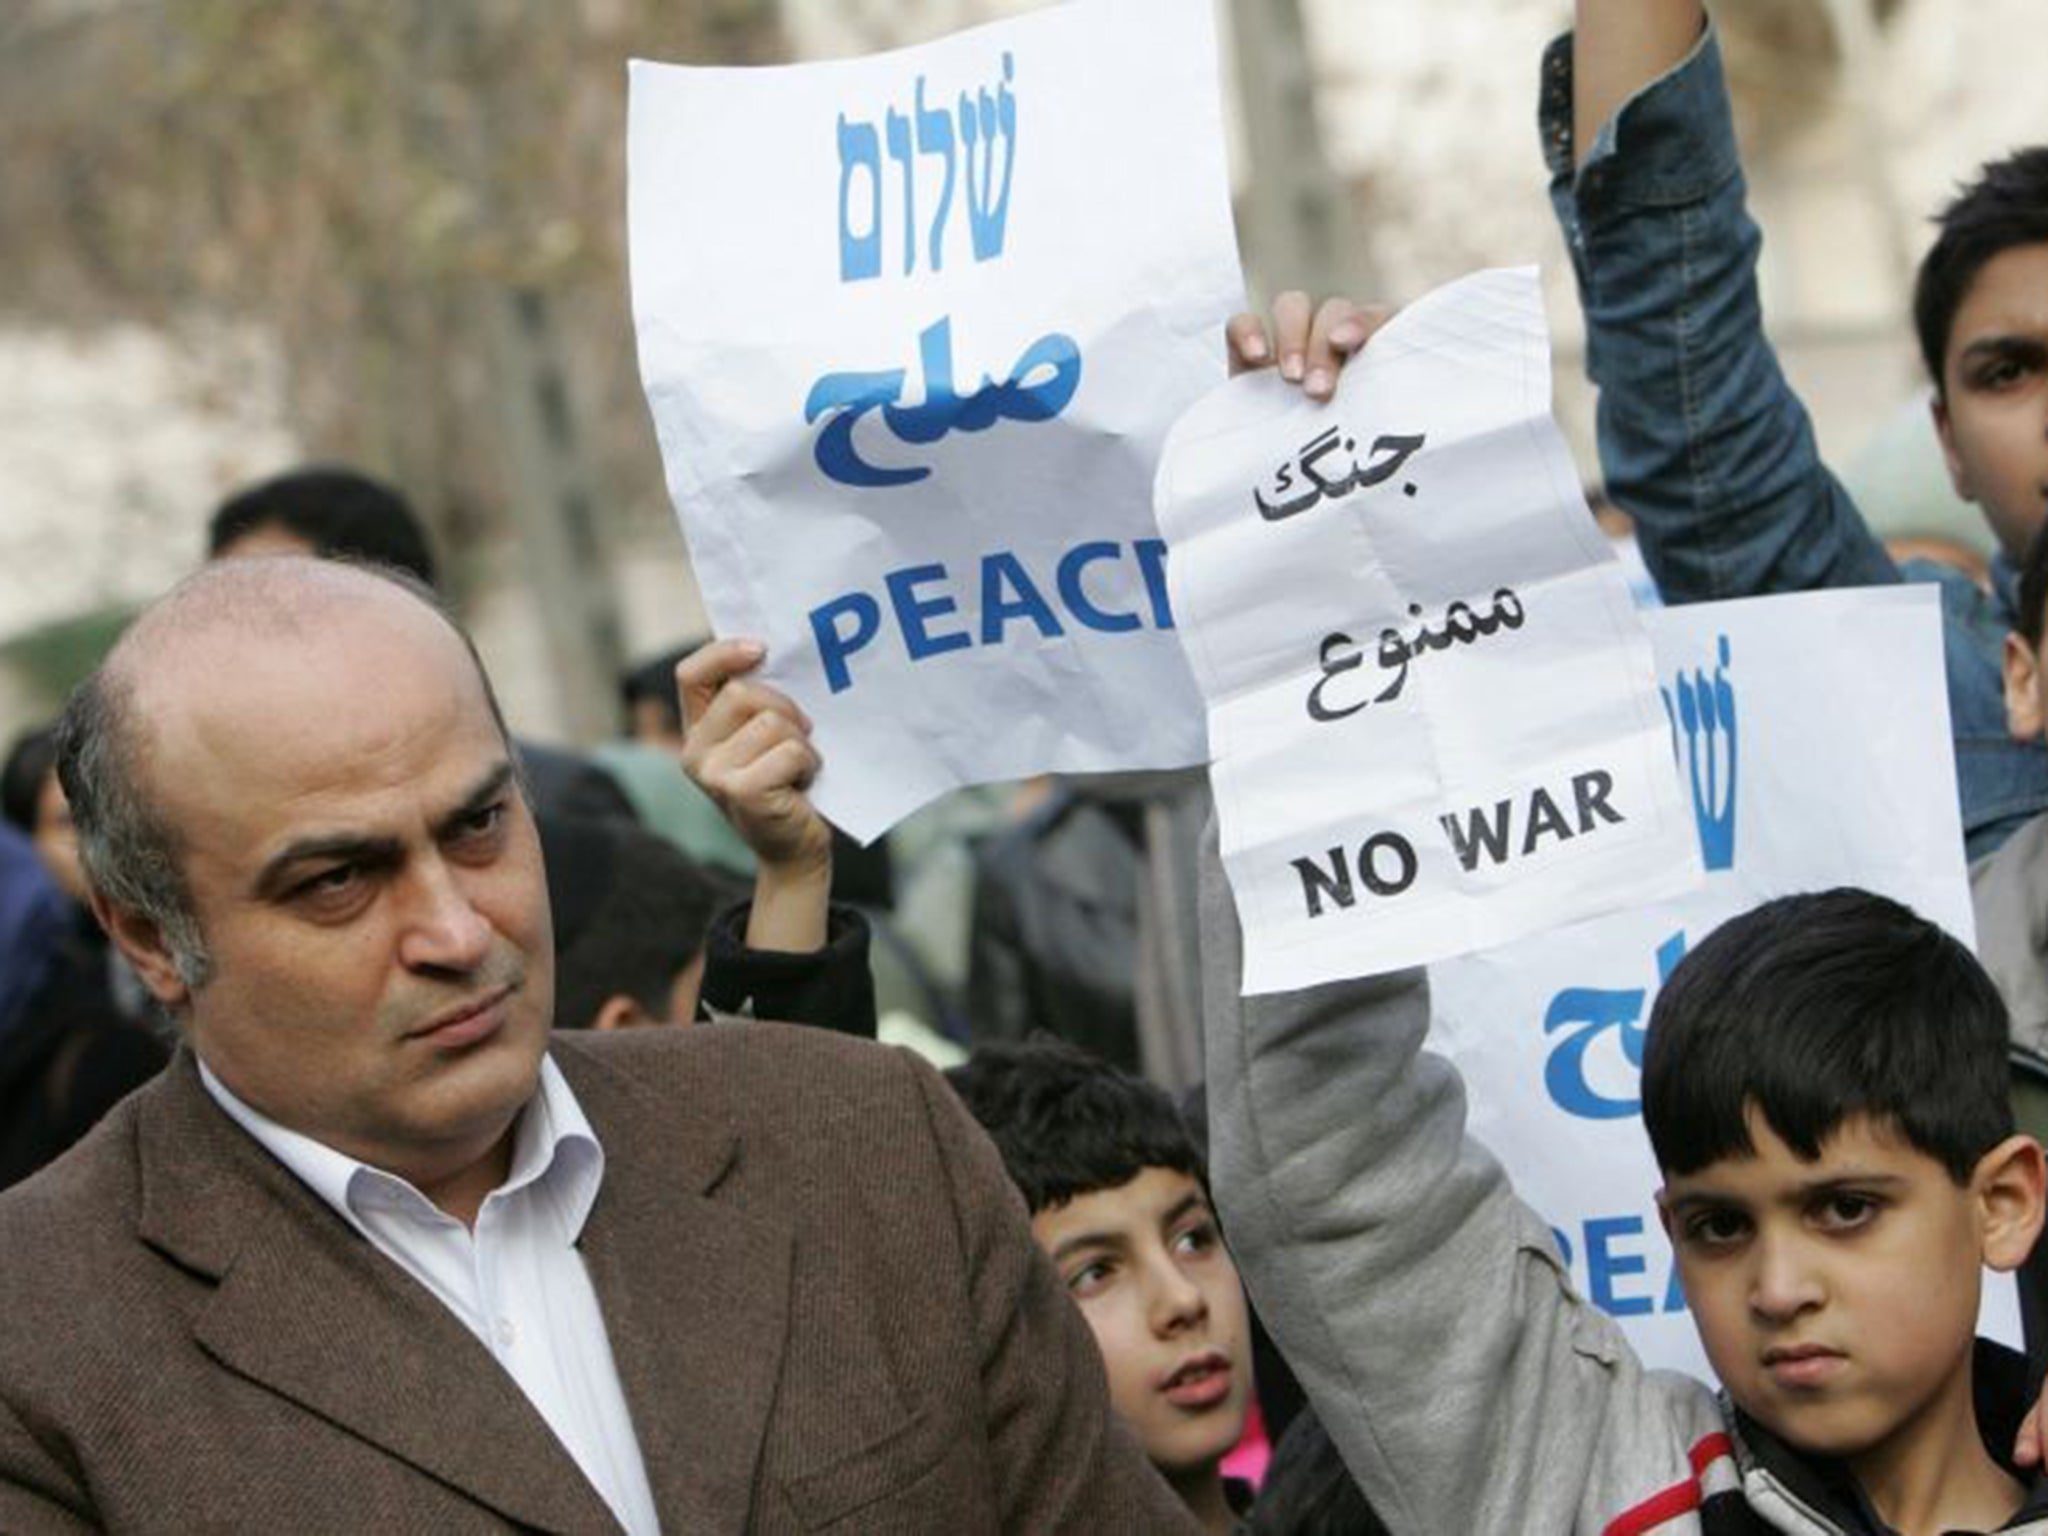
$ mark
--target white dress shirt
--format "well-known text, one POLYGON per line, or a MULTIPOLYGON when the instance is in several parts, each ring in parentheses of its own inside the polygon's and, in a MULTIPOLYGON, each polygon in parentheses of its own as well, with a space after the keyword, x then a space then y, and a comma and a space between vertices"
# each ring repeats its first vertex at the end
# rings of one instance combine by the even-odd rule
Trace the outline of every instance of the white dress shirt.
POLYGON ((483 1201, 473 1230, 433 1206, 410 1182, 356 1160, 275 1122, 240 1100, 201 1062, 201 1081, 222 1109, 383 1253, 431 1292, 493 1353, 631 1536, 657 1536, 659 1528, 650 1485, 594 1289, 576 1243, 602 1183, 605 1153, 553 1060, 543 1057, 538 1091, 518 1118, 509 1177, 483 1201))

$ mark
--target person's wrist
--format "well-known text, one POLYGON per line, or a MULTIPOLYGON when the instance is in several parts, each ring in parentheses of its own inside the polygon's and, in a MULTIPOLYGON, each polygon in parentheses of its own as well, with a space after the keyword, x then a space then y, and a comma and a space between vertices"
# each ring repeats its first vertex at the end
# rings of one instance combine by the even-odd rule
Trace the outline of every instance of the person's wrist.
POLYGON ((804 851, 777 858, 757 855, 757 885, 767 884, 778 890, 807 891, 822 888, 829 889, 833 873, 832 851, 828 840, 820 850, 804 851))
POLYGON ((826 947, 832 864, 829 843, 821 855, 800 855, 777 861, 761 860, 757 866, 754 896, 747 927, 747 946, 752 949, 805 953, 826 947))

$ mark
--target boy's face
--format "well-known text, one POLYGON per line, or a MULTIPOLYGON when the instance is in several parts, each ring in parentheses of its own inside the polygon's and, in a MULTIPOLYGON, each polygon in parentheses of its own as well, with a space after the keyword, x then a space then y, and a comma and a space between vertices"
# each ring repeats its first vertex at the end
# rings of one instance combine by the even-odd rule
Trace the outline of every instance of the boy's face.
POLYGON ((1120 1186, 1078 1196, 1065 1205, 1043 1209, 1032 1220, 1033 1230, 1092 1329, 1104 1360, 1114 1408, 1138 1435, 1149 1458, 1169 1475, 1203 1471, 1230 1450, 1241 1436, 1251 1389, 1247 1319, 1241 1284, 1200 1184, 1187 1174, 1155 1166, 1120 1186))
POLYGON ((1860 1472, 1891 1464, 1972 1413, 1970 1368, 1983 1263, 2003 1258, 2008 1240, 1998 1199, 1977 1188, 1999 1153, 1988 1154, 1970 1188, 1958 1187, 1941 1165, 1883 1124, 1860 1117, 1844 1122, 1812 1163, 1799 1158, 1752 1107, 1748 1123, 1755 1156, 1725 1158, 1696 1173, 1669 1179, 1659 1205, 1708 1360, 1739 1406, 1802 1451, 1845 1458, 1860 1472))
POLYGON ((2007 248, 1979 269, 1955 315, 1947 342, 1942 384, 1933 408, 1937 429, 1957 494, 1980 505, 2002 547, 2016 562, 2048 514, 2048 242, 2007 248))

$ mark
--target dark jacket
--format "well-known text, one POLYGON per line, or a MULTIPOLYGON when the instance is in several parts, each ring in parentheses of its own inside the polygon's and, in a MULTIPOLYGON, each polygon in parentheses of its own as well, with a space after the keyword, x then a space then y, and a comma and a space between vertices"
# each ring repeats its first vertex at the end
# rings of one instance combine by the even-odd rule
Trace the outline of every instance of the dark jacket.
POLYGON ((111 990, 108 946, 89 913, 73 906, 69 922, 50 944, 42 974, 19 1017, 0 1034, 0 1190, 29 1177, 73 1146, 124 1096, 156 1075, 170 1056, 168 1046, 149 1024, 124 1016, 111 990))
MULTIPOLYGON (((1188 1516, 1111 1414, 1094 1342, 1034 1243, 994 1151, 933 1072, 906 1054, 816 1031, 740 1025, 555 1038, 552 1051, 606 1149, 606 1179, 579 1244, 601 1304, 664 1529, 691 1532, 1142 1532, 1188 1530, 1188 1516)), ((0 1198, 0 1531, 585 1531, 614 1530, 608 1509, 511 1380, 469 1330, 218 1110, 182 1053, 161 1079, 123 1104, 72 1155, 0 1198)))

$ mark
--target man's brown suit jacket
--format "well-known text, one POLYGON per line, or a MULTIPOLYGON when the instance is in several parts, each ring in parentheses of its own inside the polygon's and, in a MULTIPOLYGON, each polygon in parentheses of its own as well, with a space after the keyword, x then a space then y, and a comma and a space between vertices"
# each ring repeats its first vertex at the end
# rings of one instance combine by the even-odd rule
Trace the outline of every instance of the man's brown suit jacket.
MULTIPOLYGON (((554 1040, 553 1053, 605 1147, 606 1178, 580 1242, 603 1312, 665 1532, 1181 1532, 1189 1519, 1111 1412, 1093 1339, 1040 1254, 994 1151, 935 1074, 903 1053, 792 1026, 734 1024, 554 1040)), ((0 1198, 0 1532, 597 1532, 617 1528, 604 1504, 507 1374, 464 1326, 216 1108, 183 1051, 161 1078, 122 1103, 74 1153, 0 1198)))

